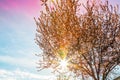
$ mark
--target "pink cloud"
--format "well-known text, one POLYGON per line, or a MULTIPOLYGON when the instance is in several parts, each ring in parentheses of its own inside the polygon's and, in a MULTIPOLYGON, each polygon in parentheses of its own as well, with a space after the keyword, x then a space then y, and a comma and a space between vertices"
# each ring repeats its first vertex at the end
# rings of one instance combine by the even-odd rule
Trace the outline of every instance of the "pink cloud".
POLYGON ((40 0, 3 0, 1 1, 0 2, 0 9, 4 10, 10 12, 8 11, 16 12, 28 15, 32 15, 33 16, 39 14, 40 8, 40 0))

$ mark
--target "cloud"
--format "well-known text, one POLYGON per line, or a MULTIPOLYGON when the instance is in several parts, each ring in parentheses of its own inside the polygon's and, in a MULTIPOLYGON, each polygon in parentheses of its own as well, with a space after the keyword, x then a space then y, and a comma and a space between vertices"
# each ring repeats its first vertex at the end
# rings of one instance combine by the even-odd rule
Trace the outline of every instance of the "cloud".
MULTIPOLYGON (((28 67, 28 69, 33 68, 37 67, 36 66, 36 64, 35 64, 37 60, 36 59, 32 59, 28 57, 18 57, 4 56, 0 55, 0 62, 6 63, 12 65, 25 68, 27 69, 28 67)), ((1 63, 1 65, 2 65, 2 64, 1 63)))
POLYGON ((35 13, 39 12, 40 6, 40 1, 38 0, 33 0, 35 1, 31 0, 4 0, 0 1, 0 9, 6 10, 7 11, 20 12, 21 12, 26 14, 26 12, 28 16, 29 14, 32 15, 37 14, 35 13))
POLYGON ((14 71, 9 71, 4 69, 0 69, 0 80, 47 80, 54 79, 56 78, 52 75, 47 76, 45 75, 41 75, 33 73, 22 71, 20 69, 12 70, 14 71))

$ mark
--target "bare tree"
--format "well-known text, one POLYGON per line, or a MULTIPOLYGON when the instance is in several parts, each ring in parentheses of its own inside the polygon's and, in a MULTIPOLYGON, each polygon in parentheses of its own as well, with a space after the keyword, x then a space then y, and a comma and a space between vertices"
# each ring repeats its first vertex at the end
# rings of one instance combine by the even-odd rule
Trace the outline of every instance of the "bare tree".
POLYGON ((67 68, 76 75, 79 76, 82 74, 83 77, 90 77, 94 80, 106 80, 108 75, 116 66, 120 64, 120 15, 118 12, 118 6, 114 6, 110 5, 109 4, 107 0, 105 3, 94 1, 87 1, 86 4, 80 4, 80 0, 55 0, 51 2, 51 5, 48 5, 47 0, 41 0, 43 3, 44 8, 45 6, 45 11, 41 11, 40 18, 39 16, 38 20, 35 19, 37 25, 37 29, 36 42, 39 46, 42 51, 43 51, 42 55, 42 59, 40 61, 39 66, 40 64, 39 69, 49 68, 49 67, 53 68, 55 72, 60 72, 61 67, 59 67, 60 63, 58 63, 62 60, 67 60, 68 63, 67 68), (84 13, 81 13, 81 9, 84 9, 84 13))

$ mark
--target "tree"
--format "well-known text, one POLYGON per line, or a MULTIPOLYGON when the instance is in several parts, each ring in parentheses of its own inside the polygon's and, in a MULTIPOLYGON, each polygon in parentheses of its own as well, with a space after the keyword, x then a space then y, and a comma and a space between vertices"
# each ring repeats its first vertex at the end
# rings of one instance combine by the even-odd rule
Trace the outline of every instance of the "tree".
POLYGON ((55 0, 51 2, 51 5, 48 5, 47 0, 41 0, 43 3, 44 8, 45 6, 45 11, 41 11, 40 18, 39 16, 38 20, 35 19, 37 25, 37 29, 36 42, 39 46, 42 51, 42 58, 39 63, 39 69, 49 68, 53 68, 55 72, 57 72, 61 73, 62 66, 60 66, 60 62, 62 61, 66 61, 67 63, 67 68, 63 69, 74 73, 74 74, 78 76, 83 75, 84 79, 86 77, 92 78, 94 80, 105 80, 107 79, 109 74, 116 66, 120 64, 120 15, 118 12, 118 6, 115 6, 109 5, 108 1, 104 2, 106 3, 99 2, 96 0, 92 1, 88 0, 85 4, 80 4, 80 0, 55 0), (85 11, 81 13, 81 9, 85 11))

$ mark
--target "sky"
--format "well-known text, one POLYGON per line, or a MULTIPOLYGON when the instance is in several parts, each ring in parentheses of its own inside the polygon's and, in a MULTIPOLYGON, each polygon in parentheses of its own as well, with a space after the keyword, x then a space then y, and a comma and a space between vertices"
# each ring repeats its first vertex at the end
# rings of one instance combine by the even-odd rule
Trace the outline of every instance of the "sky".
MULTIPOLYGON (((42 8, 40 5, 40 0, 0 0, 0 80, 44 80, 51 79, 51 77, 55 77, 50 73, 50 70, 45 70, 38 72, 36 67, 38 66, 37 63, 39 58, 36 56, 34 55, 36 54, 40 54, 40 52, 41 52, 39 48, 35 43, 36 26, 35 22, 33 18, 36 17, 36 18, 39 17, 40 13, 40 10, 42 10, 42 8)), ((109 0, 110 3, 114 5, 116 4, 120 5, 120 0, 109 0)))
POLYGON ((35 42, 36 26, 35 22, 33 18, 36 17, 36 18, 39 16, 41 8, 40 4, 40 0, 0 0, 0 80, 46 80, 46 79, 51 77, 50 71, 48 70, 44 70, 40 72, 36 71, 39 70, 35 67, 39 66, 37 64, 39 58, 36 56, 35 55, 35 54, 39 54, 41 52, 39 48, 35 43, 35 42))

